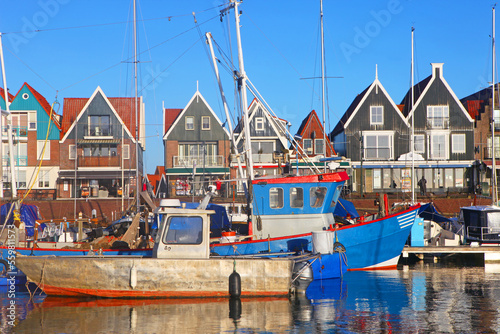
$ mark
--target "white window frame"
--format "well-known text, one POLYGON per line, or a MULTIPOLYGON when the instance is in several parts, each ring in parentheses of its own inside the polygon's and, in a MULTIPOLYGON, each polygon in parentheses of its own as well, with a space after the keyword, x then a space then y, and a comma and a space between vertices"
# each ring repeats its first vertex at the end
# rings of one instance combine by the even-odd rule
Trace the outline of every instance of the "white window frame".
POLYGON ((452 134, 452 153, 466 153, 466 139, 465 134, 452 134))
POLYGON ((449 126, 449 109, 448 105, 428 105, 427 108, 427 123, 429 128, 436 129, 447 129, 449 126), (441 116, 438 115, 441 114, 441 116))
POLYGON ((264 131, 264 117, 255 117, 255 130, 258 131, 264 131))
POLYGON ((394 160, 394 133, 391 131, 363 131, 363 160, 394 160), (379 142, 381 137, 388 137, 389 152, 389 156, 380 156, 380 150, 384 147, 379 147, 379 142), (376 137, 376 144, 374 147, 368 146, 367 137, 376 137), (375 151, 377 156, 368 156, 368 151, 373 149, 377 150, 375 151))
MULTIPOLYGON (((40 161, 40 157, 44 146, 45 141, 43 140, 41 141, 37 141, 37 161, 40 161)), ((50 154, 51 156, 50 147, 50 141, 47 141, 46 144, 45 152, 44 153, 43 160, 50 160, 50 154)))
POLYGON ((323 138, 319 138, 321 139, 314 139, 314 153, 317 154, 325 154, 325 147, 323 138), (323 145, 323 150, 320 152, 318 149, 318 142, 321 142, 323 145))
POLYGON ((383 125, 384 115, 384 110, 383 106, 370 106, 370 124, 373 125, 383 125), (380 115, 379 113, 380 111, 380 115))
POLYGON ((202 116, 201 119, 202 126, 202 130, 210 130, 211 128, 210 116, 202 116), (208 127, 205 127, 205 120, 208 120, 208 127))
POLYGON ((40 170, 38 178, 38 188, 50 188, 50 170, 40 170))
POLYGON ((420 134, 418 135, 414 135, 414 151, 417 153, 425 153, 425 135, 420 135, 420 134), (421 147, 421 149, 418 148, 421 147))
POLYGON ((17 187, 21 189, 25 189, 27 188, 26 171, 25 169, 21 169, 17 171, 17 180, 16 178, 17 187))
MULTIPOLYGON (((433 132, 429 134, 428 143, 429 147, 428 148, 429 155, 429 159, 434 160, 448 160, 449 158, 449 132, 443 131, 441 132, 433 132), (435 137, 436 138, 437 137, 440 136, 444 137, 444 156, 440 155, 436 155, 434 148, 435 137)), ((441 149, 439 146, 439 150, 441 149)))
POLYGON ((69 182, 68 180, 64 180, 63 183, 63 191, 69 191, 69 182))
POLYGON ((126 144, 122 146, 122 151, 123 159, 126 160, 130 159, 130 148, 128 144, 126 144))
POLYGON ((28 131, 32 131, 37 130, 37 115, 36 111, 32 112, 28 112, 28 131))
POLYGON ((190 131, 194 130, 194 116, 186 116, 185 119, 185 130, 190 131), (187 121, 190 120, 190 122, 187 121))
POLYGON ((75 160, 76 158, 76 145, 72 144, 73 145, 69 145, 68 158, 70 160, 75 160))
POLYGON ((303 139, 303 149, 306 153, 307 154, 312 154, 313 152, 313 143, 312 139, 306 138, 307 139, 303 139), (306 147, 306 143, 309 143, 309 147, 306 147))

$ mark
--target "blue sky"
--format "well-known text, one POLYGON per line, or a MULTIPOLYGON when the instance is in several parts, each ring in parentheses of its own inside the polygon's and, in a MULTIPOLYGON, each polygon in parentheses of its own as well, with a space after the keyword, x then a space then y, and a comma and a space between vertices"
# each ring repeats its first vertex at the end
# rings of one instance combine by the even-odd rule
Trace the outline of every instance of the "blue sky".
MULTIPOLYGON (((331 131, 354 98, 374 80, 377 64, 379 79, 396 103, 400 102, 410 86, 411 26, 415 26, 415 83, 430 75, 432 62, 444 63, 444 77, 460 99, 488 86, 491 79, 491 63, 492 3, 485 1, 434 1, 428 0, 350 1, 324 0, 325 44, 327 76, 336 77, 328 80, 327 130, 331 131)), ((127 0, 25 0, 3 2, 0 17, 0 30, 3 34, 7 84, 14 95, 25 81, 34 87, 51 103, 57 98, 61 103, 65 97, 89 97, 99 85, 108 97, 133 96, 133 54, 131 1, 127 0)), ((145 173, 153 173, 157 165, 163 165, 162 120, 162 101, 167 108, 184 108, 198 87, 221 120, 225 120, 217 86, 201 35, 210 31, 227 56, 231 54, 237 66, 233 11, 220 20, 219 11, 224 1, 173 1, 138 0, 139 88, 146 102, 146 137, 145 173), (193 11, 199 26, 194 23, 193 11)), ((281 1, 247 0, 242 3, 241 28, 245 67, 248 76, 278 116, 292 122, 291 132, 295 133, 303 118, 314 108, 321 118, 321 80, 300 80, 304 78, 320 76, 319 0, 297 0, 281 1)), ((220 68, 226 95, 234 112, 234 85, 228 71, 220 68)))

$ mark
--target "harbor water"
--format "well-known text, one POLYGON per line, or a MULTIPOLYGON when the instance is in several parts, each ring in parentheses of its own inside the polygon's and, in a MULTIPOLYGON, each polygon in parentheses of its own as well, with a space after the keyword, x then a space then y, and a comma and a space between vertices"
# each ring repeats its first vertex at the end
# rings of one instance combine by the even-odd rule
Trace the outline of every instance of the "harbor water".
POLYGON ((290 298, 208 299, 89 299, 45 297, 37 292, 30 300, 30 294, 18 287, 15 293, 4 289, 1 293, 0 332, 5 333, 288 333, 477 333, 500 332, 500 268, 490 265, 477 267, 418 262, 413 265, 390 271, 359 271, 346 273, 342 279, 315 281, 308 289, 306 295, 290 298))

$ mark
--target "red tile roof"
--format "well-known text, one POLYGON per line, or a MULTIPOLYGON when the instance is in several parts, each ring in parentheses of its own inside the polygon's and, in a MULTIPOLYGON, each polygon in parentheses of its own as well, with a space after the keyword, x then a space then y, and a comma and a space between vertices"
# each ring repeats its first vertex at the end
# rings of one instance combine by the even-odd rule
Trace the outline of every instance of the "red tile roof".
POLYGON ((479 100, 468 100, 467 103, 467 109, 471 117, 474 119, 479 115, 479 111, 481 107, 481 104, 485 101, 479 100))
MULTIPOLYGON (((111 98, 110 96, 109 101, 133 136, 135 138, 135 124, 136 126, 135 118, 134 97, 125 97, 111 98)), ((83 109, 89 98, 65 98, 64 101, 63 112, 62 129, 61 138, 65 135, 83 109)), ((138 97, 137 102, 137 107, 140 113, 140 105, 141 101, 138 97)), ((139 126, 139 137, 141 130, 139 126)))
POLYGON ((165 135, 175 121, 178 116, 182 111, 184 109, 166 108, 165 107, 165 111, 164 115, 165 119, 164 122, 165 126, 163 135, 165 135))
MULTIPOLYGON (((5 100, 4 95, 5 97, 5 92, 3 88, 0 87, 0 94, 1 98, 5 100)), ((12 101, 14 97, 9 91, 8 93, 8 97, 9 101, 12 101)))

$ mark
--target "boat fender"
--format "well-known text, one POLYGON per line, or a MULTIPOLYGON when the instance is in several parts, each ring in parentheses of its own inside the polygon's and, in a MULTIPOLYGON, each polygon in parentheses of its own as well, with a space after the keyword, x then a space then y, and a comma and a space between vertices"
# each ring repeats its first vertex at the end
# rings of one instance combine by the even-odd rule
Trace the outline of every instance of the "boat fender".
POLYGON ((241 279, 240 275, 236 271, 235 266, 236 268, 236 262, 234 262, 234 266, 233 271, 229 277, 229 293, 232 298, 239 298, 241 295, 241 279))
POLYGON ((257 227, 256 225, 258 231, 261 231, 262 229, 262 220, 260 216, 259 215, 256 219, 257 225, 257 227))
POLYGON ((130 270, 130 287, 134 290, 137 285, 137 270, 135 266, 135 264, 134 263, 130 270))
POLYGON ((346 252, 345 246, 341 243, 339 242, 335 242, 333 246, 333 251, 336 252, 341 253, 346 252))

